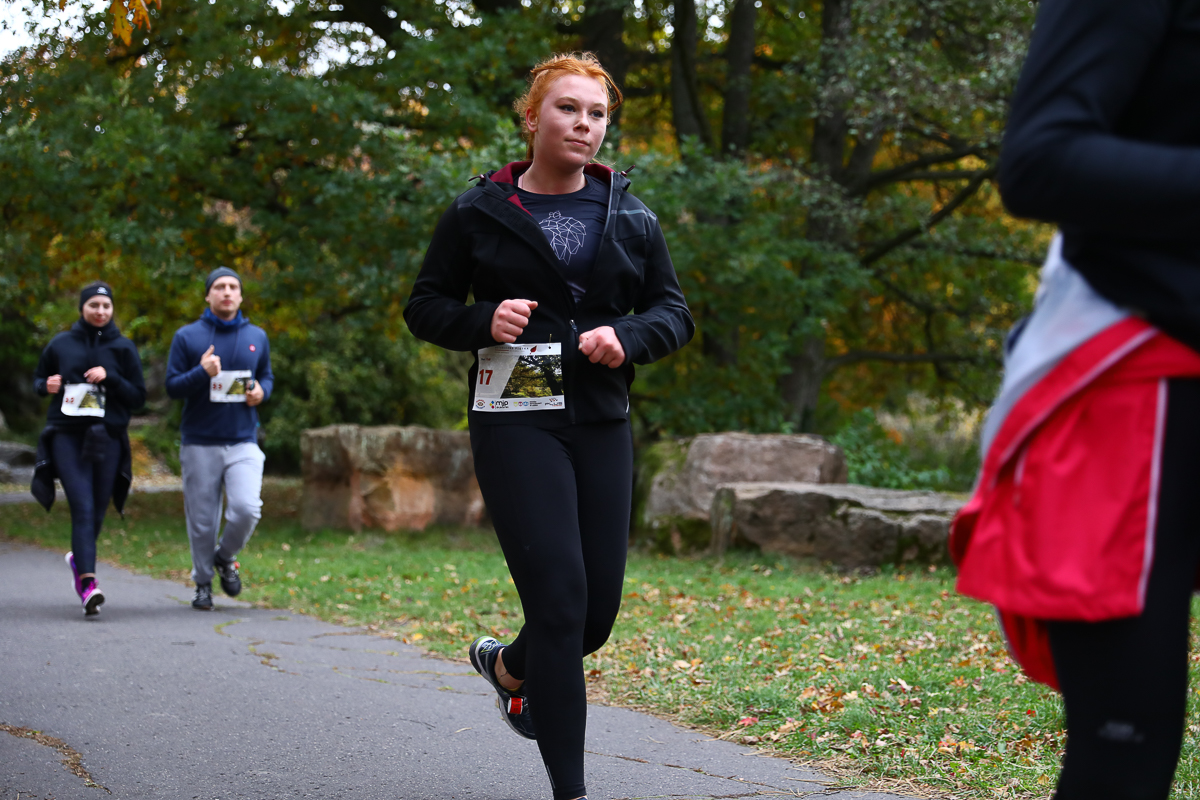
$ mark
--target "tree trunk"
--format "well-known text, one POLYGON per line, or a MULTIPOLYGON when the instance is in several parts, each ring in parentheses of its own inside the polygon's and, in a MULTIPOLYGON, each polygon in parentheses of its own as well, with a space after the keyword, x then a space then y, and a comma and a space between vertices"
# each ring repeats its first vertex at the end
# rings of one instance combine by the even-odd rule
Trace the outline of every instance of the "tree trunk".
POLYGON ((671 93, 672 115, 677 141, 682 142, 685 137, 697 135, 706 146, 712 147, 712 132, 700 102, 696 71, 697 15, 694 0, 678 0, 674 3, 673 36, 671 48, 671 93))
MULTIPOLYGON (((617 86, 623 90, 629 66, 629 55, 623 40, 625 11, 631 4, 631 0, 593 0, 586 5, 581 25, 583 49, 594 53, 612 77, 617 86)), ((620 109, 616 109, 609 124, 615 128, 620 123, 620 109)))
POLYGON ((750 129, 749 116, 751 85, 751 69, 756 41, 755 32, 756 10, 755 0, 736 0, 730 19, 730 31, 726 54, 727 68, 727 77, 724 101, 722 132, 722 156, 740 156, 748 146, 750 129))
MULTIPOLYGON (((801 431, 810 430, 813 424, 825 368, 825 340, 821 333, 793 336, 792 352, 787 359, 792 371, 779 380, 781 392, 791 411, 792 422, 801 431)), ((849 98, 836 91, 827 90, 822 96, 813 128, 811 159, 817 172, 839 184, 846 180, 846 152, 848 129, 846 108, 849 98)), ((840 86, 842 43, 849 37, 851 30, 850 0, 824 0, 822 14, 822 43, 820 67, 820 86, 840 86)), ((806 233, 808 240, 848 245, 853 245, 854 232, 849 226, 842 211, 845 203, 835 197, 811 210, 806 233)), ((856 164, 867 154, 860 152, 856 164)))
POLYGON ((707 306, 700 310, 702 338, 702 352, 705 357, 720 367, 736 366, 740 339, 737 327, 733 326, 728 333, 728 340, 723 340, 717 332, 721 322, 714 313, 707 306))
POLYGON ((826 369, 825 342, 823 335, 818 334, 798 338, 795 353, 787 358, 791 371, 779 378, 779 388, 791 411, 792 422, 799 433, 813 430, 815 414, 826 369))
MULTIPOLYGON (((821 171, 834 180, 839 180, 844 165, 847 125, 845 106, 849 98, 843 97, 840 92, 826 90, 820 100, 820 105, 814 125, 811 153, 812 159, 821 171)), ((849 36, 851 19, 850 12, 851 0, 825 0, 822 12, 822 42, 820 69, 820 84, 826 87, 839 85, 840 60, 842 53, 841 43, 849 36)))

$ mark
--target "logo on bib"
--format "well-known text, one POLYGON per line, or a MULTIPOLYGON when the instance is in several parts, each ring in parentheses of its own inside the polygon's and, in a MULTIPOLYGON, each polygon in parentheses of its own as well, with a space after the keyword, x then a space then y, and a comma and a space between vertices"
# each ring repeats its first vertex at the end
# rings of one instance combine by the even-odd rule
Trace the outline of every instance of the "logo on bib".
POLYGON ((255 352, 256 350, 256 346, 250 343, 249 348, 250 352, 255 352))

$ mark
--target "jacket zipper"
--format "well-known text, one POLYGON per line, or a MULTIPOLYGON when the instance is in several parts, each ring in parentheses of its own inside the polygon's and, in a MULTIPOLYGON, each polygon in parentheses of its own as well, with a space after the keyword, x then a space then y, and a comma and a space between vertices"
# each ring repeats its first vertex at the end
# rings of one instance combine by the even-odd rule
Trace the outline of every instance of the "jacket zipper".
MULTIPOLYGON (((577 308, 575 300, 569 286, 559 270, 554 264, 547 262, 546 265, 555 276, 566 298, 571 332, 571 349, 570 358, 578 357, 579 333, 574 318, 577 308)), ((621 173, 615 173, 610 181, 608 205, 605 222, 597 255, 603 247, 614 216, 613 208, 616 189, 615 184, 616 175, 621 173)), ((567 375, 564 368, 564 391, 567 396, 567 409, 570 423, 575 423, 574 405, 570 398, 574 384, 567 382, 567 375)), ((532 215, 522 209, 522 212, 532 220, 532 215)), ((489 176, 480 176, 485 178, 485 182, 491 182, 489 176)))
MULTIPOLYGON (((622 173, 614 173, 610 182, 610 187, 605 224, 602 233, 601 241, 600 245, 602 246, 608 234, 614 213, 615 184, 617 175, 622 173)), ((599 254, 599 248, 596 253, 599 254)))

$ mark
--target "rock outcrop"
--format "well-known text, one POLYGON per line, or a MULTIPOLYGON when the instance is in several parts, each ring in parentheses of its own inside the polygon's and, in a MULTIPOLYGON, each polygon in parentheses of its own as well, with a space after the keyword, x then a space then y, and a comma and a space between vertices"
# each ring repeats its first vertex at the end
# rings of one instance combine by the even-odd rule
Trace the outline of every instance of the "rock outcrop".
POLYGON ((847 569, 904 563, 941 564, 949 561, 946 545, 951 518, 965 502, 952 496, 931 492, 909 492, 853 485, 760 482, 725 484, 714 493, 711 516, 712 548, 719 555, 731 544, 741 541, 759 546, 763 551, 819 560, 847 569))
POLYGON ((422 427, 336 425, 304 431, 301 440, 302 466, 304 485, 302 520, 305 528, 379 528, 385 530, 422 529, 431 524, 479 526, 486 520, 486 510, 475 478, 468 432, 440 431, 422 427))
POLYGON ((816 435, 719 433, 697 435, 693 439, 659 444, 656 458, 650 459, 654 469, 639 524, 654 531, 666 532, 677 551, 703 547, 709 541, 709 521, 713 498, 719 486, 726 483, 764 481, 792 481, 812 483, 845 483, 848 474, 845 459, 841 449, 816 435))
POLYGON ((36 449, 30 446, 13 442, 0 442, 0 483, 13 484, 29 484, 32 478, 36 459, 36 449))

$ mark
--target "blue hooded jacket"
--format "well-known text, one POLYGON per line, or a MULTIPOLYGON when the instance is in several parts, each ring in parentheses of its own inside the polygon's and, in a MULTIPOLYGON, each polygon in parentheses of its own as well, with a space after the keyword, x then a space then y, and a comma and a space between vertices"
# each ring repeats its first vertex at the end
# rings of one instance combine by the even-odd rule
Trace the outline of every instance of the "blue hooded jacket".
POLYGON ((264 402, 271 397, 274 378, 271 368, 268 337, 262 329, 251 324, 239 311, 233 320, 226 322, 207 309, 200 319, 179 329, 171 344, 166 377, 166 390, 171 398, 184 400, 181 428, 182 444, 223 445, 257 441, 258 408, 242 403, 214 403, 209 400, 209 376, 200 365, 201 358, 210 345, 214 347, 214 355, 220 357, 222 370, 250 370, 264 393, 264 402))

